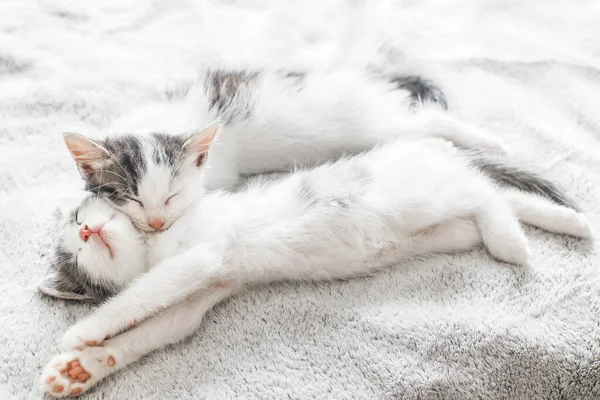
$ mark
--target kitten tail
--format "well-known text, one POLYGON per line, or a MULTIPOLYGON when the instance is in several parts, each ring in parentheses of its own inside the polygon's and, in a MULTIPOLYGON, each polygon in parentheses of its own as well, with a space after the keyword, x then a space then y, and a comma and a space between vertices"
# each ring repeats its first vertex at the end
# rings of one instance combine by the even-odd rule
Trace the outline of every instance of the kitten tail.
POLYGON ((501 158, 475 151, 468 151, 471 163, 475 167, 494 182, 502 186, 518 189, 519 191, 540 196, 549 200, 556 204, 572 209, 576 211, 580 211, 575 202, 561 189, 555 184, 533 172, 511 165, 501 158))

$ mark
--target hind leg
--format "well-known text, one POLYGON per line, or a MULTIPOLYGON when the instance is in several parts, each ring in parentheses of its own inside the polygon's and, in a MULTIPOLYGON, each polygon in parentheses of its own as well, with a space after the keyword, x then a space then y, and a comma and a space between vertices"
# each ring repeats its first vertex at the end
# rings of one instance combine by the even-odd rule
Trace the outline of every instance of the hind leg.
POLYGON ((550 232, 586 238, 591 236, 591 228, 588 219, 581 213, 569 208, 555 204, 543 198, 516 190, 502 190, 503 197, 507 199, 519 219, 523 222, 550 232))
POLYGON ((373 262, 377 267, 394 264, 405 259, 417 256, 424 256, 439 253, 452 253, 466 251, 470 250, 481 243, 481 236, 474 222, 471 218, 457 218, 448 220, 413 233, 410 238, 383 249, 375 257, 373 262))
POLYGON ((481 236, 473 220, 469 218, 456 218, 431 227, 414 236, 410 253, 411 256, 424 255, 435 253, 450 253, 470 250, 481 243, 481 236))
POLYGON ((480 232, 484 244, 488 250, 493 256, 502 261, 520 265, 526 265, 529 255, 528 242, 515 214, 505 199, 501 197, 499 192, 495 190, 490 186, 486 185, 481 188, 482 201, 479 205, 474 214, 476 224, 480 232))

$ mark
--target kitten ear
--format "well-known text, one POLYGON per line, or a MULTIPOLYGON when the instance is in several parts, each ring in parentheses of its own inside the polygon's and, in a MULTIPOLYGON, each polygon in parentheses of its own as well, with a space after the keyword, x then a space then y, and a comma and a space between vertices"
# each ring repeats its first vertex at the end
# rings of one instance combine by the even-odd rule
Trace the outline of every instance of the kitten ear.
POLYGON ((53 271, 38 284, 38 290, 48 296, 68 300, 91 301, 96 301, 98 300, 93 294, 91 290, 85 286, 74 281, 71 276, 60 271, 53 271))
POLYGON ((222 124, 218 122, 212 124, 207 127, 198 130, 192 133, 183 145, 183 148, 186 153, 194 158, 194 162, 197 167, 203 164, 216 135, 222 125, 222 124))
POLYGON ((85 178, 87 174, 100 170, 105 166, 110 159, 110 153, 101 145, 97 142, 80 134, 72 133, 64 133, 63 135, 65 143, 77 165, 81 175, 85 178))

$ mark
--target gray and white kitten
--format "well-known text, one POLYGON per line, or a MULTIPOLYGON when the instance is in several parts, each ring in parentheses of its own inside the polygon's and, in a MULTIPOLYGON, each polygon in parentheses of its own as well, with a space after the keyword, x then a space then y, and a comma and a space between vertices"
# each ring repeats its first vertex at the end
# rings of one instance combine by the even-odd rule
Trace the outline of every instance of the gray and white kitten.
POLYGON ((98 286, 110 285, 124 289, 89 316, 68 329, 60 343, 61 352, 48 363, 40 380, 44 391, 58 397, 82 393, 109 375, 129 365, 151 351, 182 340, 198 329, 206 312, 215 304, 248 286, 283 281, 310 281, 348 279, 373 272, 417 255, 467 250, 480 243, 498 260, 524 265, 529 255, 527 239, 518 221, 553 232, 583 237, 591 236, 590 224, 583 214, 530 193, 498 186, 476 168, 474 159, 444 140, 427 139, 385 144, 365 153, 294 173, 272 182, 258 182, 239 192, 213 191, 194 204, 165 232, 145 234, 135 229, 129 218, 101 198, 95 196, 84 201, 62 232, 64 251, 76 259, 78 270, 98 286))
MULTIPOLYGON (((83 192, 63 202, 62 209, 58 212, 55 230, 55 243, 53 248, 52 272, 40 283, 40 290, 49 296, 75 300, 100 301, 120 291, 131 281, 146 271, 153 263, 139 255, 138 249, 147 246, 148 241, 154 244, 159 236, 171 232, 144 232, 137 229, 129 218, 118 217, 110 220, 110 239, 114 254, 110 260, 97 257, 88 251, 80 253, 85 238, 80 237, 82 226, 87 226, 93 231, 95 226, 105 226, 110 215, 127 215, 112 211, 111 203, 101 196, 83 192)), ((510 164, 504 158, 470 150, 460 150, 461 156, 468 161, 469 165, 503 190, 506 196, 510 193, 520 193, 529 195, 529 212, 537 207, 542 207, 549 202, 561 207, 552 210, 566 209, 558 214, 579 215, 577 206, 566 194, 553 183, 532 172, 510 164)), ((225 212, 217 205, 226 198, 232 204, 238 199, 254 198, 243 193, 247 190, 239 189, 240 194, 228 196, 221 190, 206 194, 196 205, 187 208, 185 220, 189 222, 191 209, 208 208, 202 213, 211 217, 212 226, 200 221, 200 230, 206 229, 209 236, 217 233, 213 227, 218 225, 219 218, 228 221, 234 213, 230 208, 225 212)), ((342 179, 339 170, 334 176, 338 185, 343 180, 350 190, 351 180, 355 178, 355 192, 362 183, 362 175, 349 167, 348 177, 342 179)), ((268 189, 274 186, 264 180, 250 181, 248 188, 257 196, 261 193, 261 187, 268 189)), ((331 172, 323 168, 323 172, 301 172, 305 176, 334 180, 326 174, 331 172)), ((550 221, 545 225, 538 221, 535 225, 551 231, 565 232, 553 228, 550 221)), ((390 153, 373 150, 370 157, 363 159, 372 160, 378 154, 384 154, 391 159, 390 153)), ((307 186, 300 190, 306 198, 314 195, 313 191, 307 186)), ((409 143, 397 142, 394 148, 409 147, 409 143)), ((400 171, 390 171, 390 176, 399 175, 400 171)), ((347 203, 331 198, 343 207, 347 203)), ((409 191, 417 191, 418 187, 412 186, 409 191)), ((239 214, 238 218, 241 222, 245 217, 239 214)), ((244 213, 241 202, 239 213, 244 213)), ((519 196, 521 200, 528 197, 519 196)), ((352 166, 351 161, 345 163, 352 166)))
POLYGON ((205 128, 188 134, 149 133, 144 135, 123 134, 96 141, 79 134, 65 134, 65 141, 86 183, 86 189, 104 197, 120 210, 128 215, 139 229, 150 233, 167 229, 179 218, 183 211, 207 190, 233 187, 243 175, 289 170, 294 167, 314 165, 348 154, 357 153, 397 138, 420 138, 432 136, 445 138, 464 148, 504 150, 502 141, 441 111, 447 105, 443 93, 433 85, 418 77, 374 77, 347 71, 328 74, 285 74, 265 71, 258 73, 243 71, 236 72, 210 71, 186 93, 185 99, 194 111, 197 126, 209 125, 205 128), (413 113, 409 104, 436 102, 439 106, 413 113), (206 158, 206 143, 214 141, 210 159, 206 158))

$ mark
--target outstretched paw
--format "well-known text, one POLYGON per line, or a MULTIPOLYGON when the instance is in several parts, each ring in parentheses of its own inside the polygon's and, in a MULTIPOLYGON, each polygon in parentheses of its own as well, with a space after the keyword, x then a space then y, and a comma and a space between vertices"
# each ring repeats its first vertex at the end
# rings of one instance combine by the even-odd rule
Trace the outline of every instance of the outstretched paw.
POLYGON ((91 385, 91 373, 80 364, 77 354, 74 353, 70 354, 64 354, 54 358, 48 365, 44 371, 41 378, 42 389, 49 394, 56 397, 62 397, 78 395, 86 391, 91 385))
POLYGON ((99 348, 95 349, 91 348, 81 352, 69 352, 61 354, 52 359, 43 371, 40 381, 43 390, 54 397, 62 397, 79 395, 85 392, 96 383, 111 373, 115 370, 116 361, 113 355, 107 355, 104 349, 99 348))

